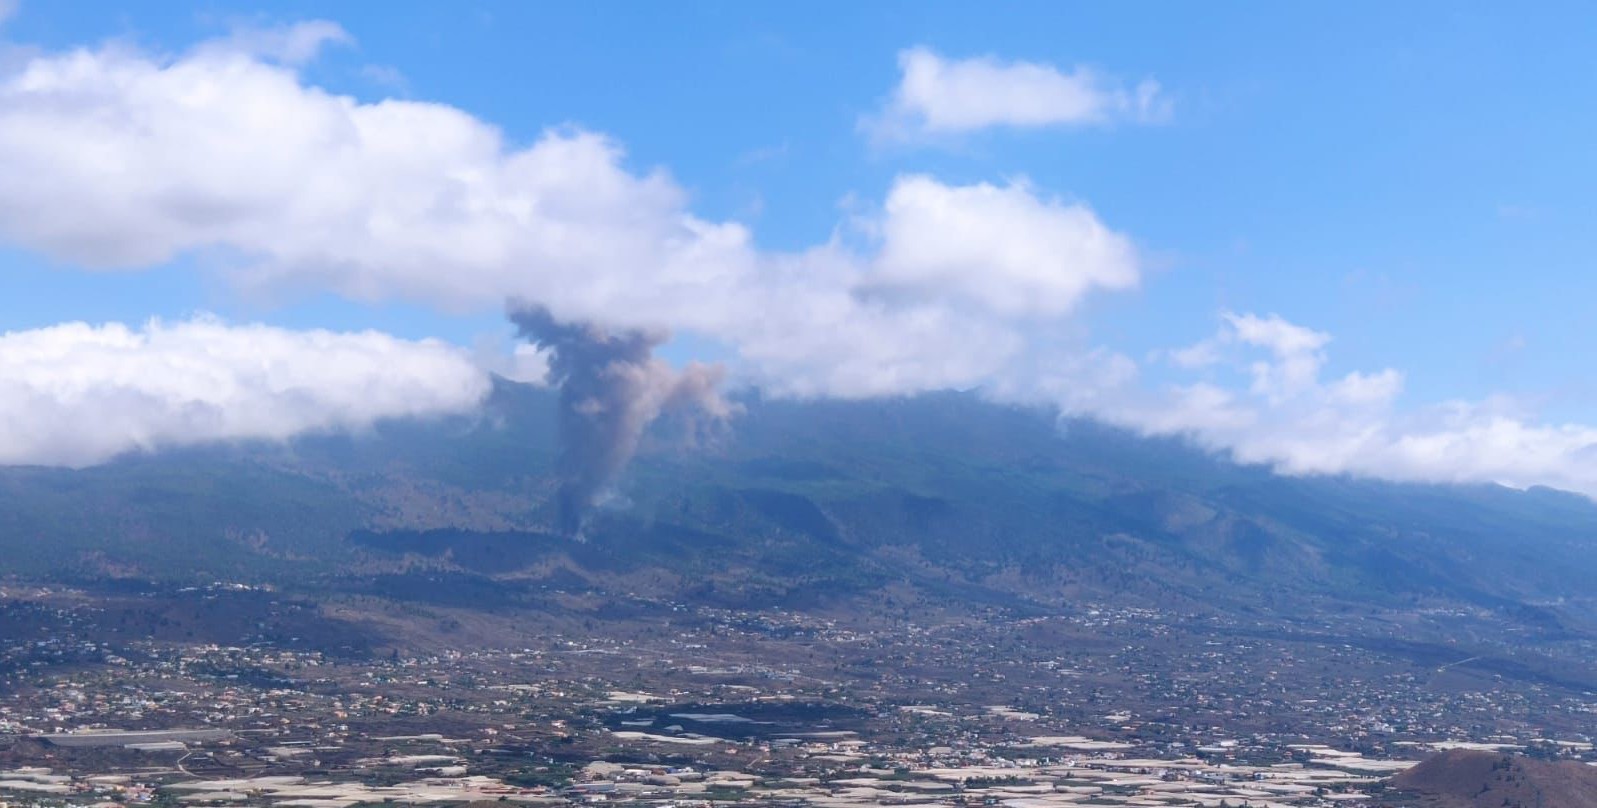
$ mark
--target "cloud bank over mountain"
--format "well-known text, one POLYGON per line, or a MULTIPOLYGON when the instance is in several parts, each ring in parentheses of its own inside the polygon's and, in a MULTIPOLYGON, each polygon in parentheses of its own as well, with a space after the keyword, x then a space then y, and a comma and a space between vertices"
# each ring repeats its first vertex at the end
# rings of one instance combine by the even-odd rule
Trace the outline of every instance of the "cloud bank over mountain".
MULTIPOLYGON (((1402 408, 1403 373, 1389 368, 1323 378, 1333 337, 1277 316, 1225 312, 1213 337, 1140 361, 1088 339, 1079 312, 1095 299, 1151 283, 1139 244, 1090 207, 1019 178, 951 182, 925 172, 902 172, 824 242, 788 252, 762 248, 749 226, 695 214, 687 191, 663 168, 635 169, 616 138, 574 126, 549 129, 525 144, 470 113, 442 103, 393 99, 365 101, 321 89, 302 73, 320 48, 352 40, 334 23, 310 22, 284 28, 242 32, 170 55, 119 44, 29 53, 0 74, 0 240, 77 268, 113 272, 153 270, 196 255, 225 275, 238 295, 332 292, 358 302, 410 301, 454 313, 501 311, 508 298, 545 305, 553 317, 624 331, 668 329, 714 348, 737 380, 776 395, 866 397, 975 386, 1000 399, 1047 404, 1151 433, 1188 435, 1203 445, 1292 473, 1352 473, 1399 479, 1546 483, 1597 494, 1596 429, 1545 425, 1507 400, 1402 408)), ((68 325, 3 337, 8 368, 0 410, 16 414, 16 438, 0 462, 93 463, 130 449, 361 426, 380 418, 468 410, 487 389, 486 363, 439 343, 200 322, 169 326, 68 325), (126 368, 180 368, 169 384, 155 371, 129 376, 126 368)), ((1132 86, 1088 70, 987 58, 953 60, 920 46, 900 53, 900 82, 870 125, 900 139, 1007 128, 1092 126, 1167 121, 1173 102, 1150 80, 1132 86)), ((527 355, 503 366, 543 367, 546 357, 527 355)))
POLYGON ((85 466, 100 463, 129 451, 150 451, 223 441, 282 440, 302 433, 366 429, 382 419, 431 416, 472 411, 490 391, 489 379, 461 349, 435 340, 410 341, 375 332, 342 333, 324 330, 289 330, 259 325, 230 325, 216 318, 199 317, 181 322, 152 321, 139 327, 72 323, 0 335, 0 464, 85 466))

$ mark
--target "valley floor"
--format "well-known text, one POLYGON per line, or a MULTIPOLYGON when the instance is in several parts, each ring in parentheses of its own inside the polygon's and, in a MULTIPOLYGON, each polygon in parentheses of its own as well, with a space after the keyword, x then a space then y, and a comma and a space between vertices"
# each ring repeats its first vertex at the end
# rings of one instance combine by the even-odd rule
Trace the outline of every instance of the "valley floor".
POLYGON ((1378 803, 1386 778, 1439 749, 1476 748, 1597 761, 1588 735, 1597 700, 1553 649, 1534 656, 1415 640, 1377 628, 1400 615, 1282 628, 1136 608, 1085 605, 1052 615, 862 609, 754 612, 666 603, 569 603, 563 611, 500 614, 357 597, 311 604, 295 597, 233 586, 123 595, 12 583, 0 607, 0 799, 19 805, 151 802, 341 808, 356 804, 484 801, 872 805, 1338 805, 1378 803), (208 635, 222 618, 234 641, 208 635))

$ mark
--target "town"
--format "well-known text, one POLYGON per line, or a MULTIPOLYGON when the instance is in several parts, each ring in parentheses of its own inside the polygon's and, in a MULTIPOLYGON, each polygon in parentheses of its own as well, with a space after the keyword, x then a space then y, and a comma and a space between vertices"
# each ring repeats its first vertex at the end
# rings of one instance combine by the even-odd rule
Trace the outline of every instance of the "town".
POLYGON ((1086 604, 1056 615, 826 616, 773 609, 753 612, 665 603, 648 612, 510 647, 347 654, 272 642, 217 643, 108 638, 92 604, 66 589, 10 587, 4 607, 31 615, 40 632, 13 631, 0 641, 0 800, 12 806, 249 805, 337 808, 367 803, 428 804, 481 802, 873 806, 964 805, 1311 806, 1371 804, 1387 778, 1440 749, 1480 749, 1597 762, 1589 731, 1597 712, 1597 695, 1551 676, 1517 682, 1461 658, 1435 664, 1352 643, 1266 635, 1210 618, 1086 604))

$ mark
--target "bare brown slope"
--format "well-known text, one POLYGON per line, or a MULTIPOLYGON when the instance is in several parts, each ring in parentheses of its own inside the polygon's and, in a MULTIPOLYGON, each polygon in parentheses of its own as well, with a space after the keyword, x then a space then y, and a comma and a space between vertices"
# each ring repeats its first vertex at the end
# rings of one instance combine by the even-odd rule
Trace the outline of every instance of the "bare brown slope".
POLYGON ((1434 808, 1597 808, 1597 768, 1572 761, 1552 762, 1488 752, 1452 751, 1437 755, 1392 779, 1387 805, 1428 806, 1434 808))

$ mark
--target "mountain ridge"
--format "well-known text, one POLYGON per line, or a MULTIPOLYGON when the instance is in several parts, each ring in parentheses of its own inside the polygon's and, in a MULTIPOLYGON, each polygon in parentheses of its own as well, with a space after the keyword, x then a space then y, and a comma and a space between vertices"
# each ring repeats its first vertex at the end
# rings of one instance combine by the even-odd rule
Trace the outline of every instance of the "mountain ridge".
POLYGON ((968 392, 868 401, 745 400, 743 414, 711 444, 683 445, 665 424, 650 435, 610 502, 593 513, 587 545, 551 536, 556 443, 553 397, 546 389, 502 381, 480 416, 383 425, 363 434, 312 436, 277 445, 225 446, 131 457, 87 470, 0 468, 0 549, 17 560, 12 575, 285 581, 397 572, 419 566, 507 580, 525 579, 527 569, 470 557, 498 546, 501 558, 524 557, 529 568, 553 564, 589 581, 652 566, 686 579, 742 578, 761 593, 789 578, 843 598, 897 581, 1041 605, 1090 596, 1264 610, 1328 603, 1494 610, 1551 635, 1587 624, 1592 614, 1585 582, 1597 575, 1597 504, 1559 491, 1381 482, 1344 477, 1291 478, 1225 460, 1172 438, 1146 438, 1088 421, 1060 420, 1043 411, 991 404, 968 392))

